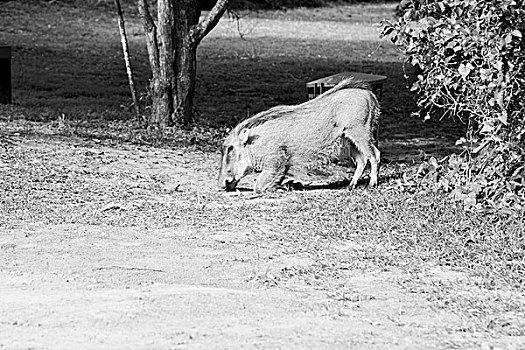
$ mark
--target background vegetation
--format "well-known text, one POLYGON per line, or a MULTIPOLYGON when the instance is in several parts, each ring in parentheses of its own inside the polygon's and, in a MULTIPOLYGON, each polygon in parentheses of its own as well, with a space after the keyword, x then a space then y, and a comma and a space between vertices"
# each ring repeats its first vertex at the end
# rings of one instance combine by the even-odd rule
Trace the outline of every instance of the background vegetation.
POLYGON ((418 79, 412 86, 412 90, 420 92, 418 106, 424 110, 425 118, 437 118, 452 117, 468 123, 467 133, 461 142, 467 146, 462 158, 454 156, 440 163, 427 164, 425 172, 442 189, 452 192, 455 198, 465 203, 466 207, 513 208, 523 208, 525 204, 525 136, 525 8, 522 1, 506 0, 482 1, 456 1, 452 0, 438 1, 413 0, 403 2, 402 15, 396 22, 384 22, 383 35, 387 36, 404 51, 407 61, 421 69, 418 79))

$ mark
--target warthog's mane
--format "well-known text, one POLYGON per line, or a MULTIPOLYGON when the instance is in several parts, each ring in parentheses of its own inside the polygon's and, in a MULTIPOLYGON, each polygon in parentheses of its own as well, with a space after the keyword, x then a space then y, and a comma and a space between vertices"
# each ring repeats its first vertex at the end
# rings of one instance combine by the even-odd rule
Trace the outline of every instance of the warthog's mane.
POLYGON ((298 105, 282 105, 273 107, 248 118, 243 121, 236 126, 233 131, 237 136, 244 129, 249 129, 263 124, 269 121, 302 111, 316 110, 319 106, 323 104, 326 98, 343 89, 360 89, 371 90, 370 86, 368 83, 352 78, 347 78, 339 83, 333 88, 325 92, 319 96, 313 99, 298 105))

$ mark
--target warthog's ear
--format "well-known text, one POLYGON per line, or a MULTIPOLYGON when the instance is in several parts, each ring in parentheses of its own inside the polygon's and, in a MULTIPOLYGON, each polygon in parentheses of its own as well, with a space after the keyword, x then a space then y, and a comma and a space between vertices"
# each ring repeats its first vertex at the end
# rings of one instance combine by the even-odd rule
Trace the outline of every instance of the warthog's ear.
POLYGON ((243 130, 242 130, 239 136, 241 143, 244 146, 251 144, 260 137, 259 135, 255 135, 251 133, 249 129, 245 129, 243 130))

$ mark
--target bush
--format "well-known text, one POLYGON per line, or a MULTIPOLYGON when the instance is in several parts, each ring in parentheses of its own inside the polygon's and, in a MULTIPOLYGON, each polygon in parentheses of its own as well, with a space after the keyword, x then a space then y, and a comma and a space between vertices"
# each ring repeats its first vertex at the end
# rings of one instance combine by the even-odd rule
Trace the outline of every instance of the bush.
MULTIPOLYGON (((420 93, 418 104, 425 119, 448 116, 467 122, 468 132, 461 141, 465 146, 465 151, 460 158, 452 157, 434 170, 436 182, 443 184, 442 189, 449 190, 470 205, 474 202, 479 206, 523 208, 525 204, 525 64, 525 11, 523 1, 503 0, 404 0, 398 8, 402 16, 394 23, 387 21, 382 22, 382 35, 389 38, 403 50, 407 61, 418 68, 420 73, 411 89, 420 93), (462 167, 462 171, 457 170, 458 164, 462 167)), ((427 163, 429 169, 435 168, 427 163)))

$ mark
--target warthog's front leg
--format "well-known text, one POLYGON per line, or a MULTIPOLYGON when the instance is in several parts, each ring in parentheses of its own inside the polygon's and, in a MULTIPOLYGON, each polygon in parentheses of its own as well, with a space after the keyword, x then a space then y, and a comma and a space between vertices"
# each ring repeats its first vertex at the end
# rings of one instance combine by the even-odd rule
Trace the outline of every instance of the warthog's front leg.
POLYGON ((265 191, 273 191, 277 190, 282 183, 289 169, 290 165, 290 157, 287 150, 287 146, 280 146, 275 156, 270 163, 268 168, 263 170, 257 179, 253 190, 257 193, 261 193, 265 191))
POLYGON ((259 193, 266 191, 272 192, 278 189, 285 177, 285 173, 277 173, 272 170, 263 170, 258 177, 255 184, 254 188, 254 192, 259 193))

